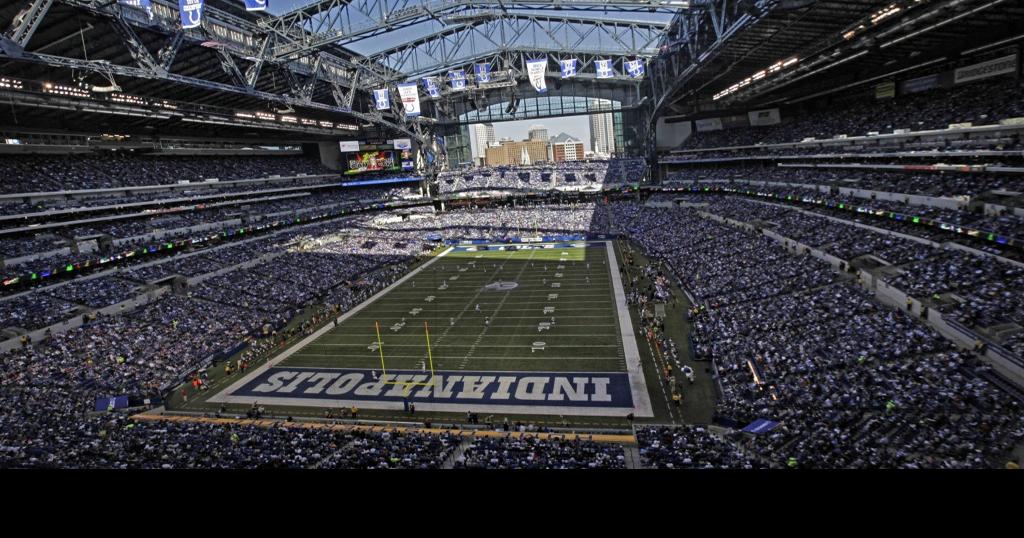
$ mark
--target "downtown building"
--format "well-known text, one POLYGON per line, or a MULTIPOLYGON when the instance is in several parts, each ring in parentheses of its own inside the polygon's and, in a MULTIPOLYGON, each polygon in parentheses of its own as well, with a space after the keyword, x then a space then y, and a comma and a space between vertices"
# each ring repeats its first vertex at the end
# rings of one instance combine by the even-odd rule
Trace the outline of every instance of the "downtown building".
POLYGON ((474 141, 472 152, 476 164, 481 164, 485 161, 487 148, 495 144, 497 140, 493 123, 478 123, 470 126, 474 141))
MULTIPOLYGON (((612 112, 607 113, 593 114, 589 116, 591 143, 592 151, 596 154, 607 155, 609 156, 614 154, 616 149, 615 140, 614 118, 612 112)), ((590 108, 597 109, 607 109, 611 110, 612 104, 610 100, 604 99, 591 99, 590 108)))
POLYGON ((491 166, 527 165, 549 160, 549 141, 532 140, 518 141, 502 140, 498 145, 486 148, 485 159, 486 165, 491 166))
POLYGON ((547 142, 549 141, 549 137, 547 128, 540 124, 535 124, 530 127, 528 134, 528 140, 533 141, 542 141, 547 142))
POLYGON ((584 145, 581 141, 563 133, 558 136, 551 139, 551 160, 554 162, 573 161, 584 160, 585 156, 584 145))

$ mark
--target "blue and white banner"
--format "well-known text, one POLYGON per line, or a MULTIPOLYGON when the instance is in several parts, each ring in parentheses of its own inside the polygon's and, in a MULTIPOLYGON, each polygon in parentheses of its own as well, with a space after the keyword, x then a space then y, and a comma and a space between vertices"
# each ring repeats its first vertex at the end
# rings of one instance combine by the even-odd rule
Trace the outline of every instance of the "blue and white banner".
POLYGON ((474 72, 477 83, 489 83, 491 80, 490 69, 490 65, 486 63, 481 64, 474 64, 474 72))
POLYGON ((389 88, 373 89, 375 105, 376 110, 386 110, 390 109, 390 103, 389 88))
POLYGON ((269 0, 245 0, 246 11, 250 11, 254 12, 259 11, 266 11, 268 7, 269 0))
POLYGON ((362 369, 340 369, 297 367, 274 367, 266 370, 231 392, 231 397, 249 397, 261 402, 271 403, 279 399, 293 400, 297 404, 317 400, 333 402, 354 401, 402 402, 406 400, 416 403, 464 404, 475 409, 490 405, 544 407, 634 408, 628 374, 605 372, 506 372, 442 371, 434 374, 417 370, 388 370, 386 374, 362 369), (412 391, 405 395, 411 385, 412 391))
POLYGON ((395 149, 409 150, 412 149, 411 138, 405 138, 397 139, 397 138, 393 140, 393 144, 395 149))
POLYGON ((424 86, 431 97, 440 97, 441 93, 440 86, 437 81, 434 77, 425 77, 423 80, 424 86))
POLYGON ((645 72, 645 68, 643 60, 638 59, 636 60, 625 61, 625 66, 627 74, 632 78, 641 78, 645 72))
POLYGON ((547 58, 543 59, 529 60, 526 62, 527 72, 531 85, 536 89, 538 93, 542 93, 546 92, 546 82, 545 78, 547 65, 547 58))
POLYGON ((341 187, 352 187, 374 185, 414 182, 423 181, 422 177, 407 176, 409 177, 396 177, 384 179, 376 179, 340 182, 341 187))
POLYGON ((417 117, 421 112, 418 91, 418 85, 414 82, 410 82, 397 85, 399 93, 407 117, 417 117))
POLYGON ((179 6, 180 17, 183 29, 189 29, 199 27, 202 21, 202 16, 205 0, 179 0, 178 4, 179 6))
POLYGON ((902 81, 899 86, 899 94, 908 94, 922 92, 938 87, 940 84, 940 77, 938 73, 930 75, 902 81))
POLYGON ((121 4, 134 7, 139 7, 145 10, 151 20, 153 19, 153 14, 151 0, 118 0, 121 4))
POLYGON ((559 61, 561 73, 561 79, 570 78, 575 76, 577 72, 577 59, 572 58, 570 59, 564 59, 559 61))
POLYGON ((745 427, 741 430, 748 433, 757 434, 764 433, 773 429, 780 424, 777 422, 761 418, 758 418, 745 427))
POLYGON ((596 78, 612 78, 614 74, 612 66, 612 60, 608 59, 606 60, 595 60, 596 78))
POLYGON ((95 401, 95 410, 100 412, 112 409, 123 409, 129 407, 129 401, 128 396, 115 396, 111 397, 98 397, 95 401))
POLYGON ((465 71, 461 69, 449 72, 449 78, 451 87, 453 91, 465 90, 466 86, 466 80, 465 71))

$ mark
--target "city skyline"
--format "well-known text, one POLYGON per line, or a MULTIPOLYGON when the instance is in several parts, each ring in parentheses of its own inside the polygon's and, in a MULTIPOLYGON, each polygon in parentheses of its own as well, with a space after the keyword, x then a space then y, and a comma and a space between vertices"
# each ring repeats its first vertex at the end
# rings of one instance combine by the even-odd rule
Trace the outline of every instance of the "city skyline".
MULTIPOLYGON (((529 129, 538 124, 547 129, 549 136, 554 137, 564 132, 583 143, 585 151, 592 151, 589 115, 572 116, 526 120, 521 120, 501 122, 493 122, 495 141, 507 138, 518 141, 529 139, 529 129)), ((474 157, 483 157, 476 153, 478 143, 476 135, 477 129, 471 126, 469 130, 474 157)))

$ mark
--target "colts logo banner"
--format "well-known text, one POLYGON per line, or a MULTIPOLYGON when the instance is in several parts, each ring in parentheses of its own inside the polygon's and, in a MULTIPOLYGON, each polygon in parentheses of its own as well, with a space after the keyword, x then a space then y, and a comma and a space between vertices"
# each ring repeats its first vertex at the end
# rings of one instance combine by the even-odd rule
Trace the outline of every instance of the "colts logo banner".
POLYGON ((595 60, 596 72, 596 77, 600 79, 601 78, 613 78, 612 60, 608 59, 608 60, 595 60))
POLYGON ((151 0, 118 0, 121 4, 134 7, 140 7, 144 9, 148 15, 149 19, 152 20, 153 16, 151 0))
POLYGON ((419 115, 421 111, 418 93, 418 87, 416 82, 399 84, 397 88, 407 117, 411 118, 419 115))
POLYGON ((490 70, 490 65, 485 63, 483 64, 474 64, 474 71, 477 83, 487 83, 491 81, 490 70))
POLYGON ((431 97, 440 97, 441 94, 439 85, 436 79, 432 77, 425 77, 423 80, 424 86, 431 97))
POLYGON ((538 93, 546 93, 546 82, 545 78, 547 63, 547 58, 541 59, 528 60, 526 63, 528 77, 532 86, 535 88, 538 93))
POLYGON ((562 79, 574 77, 576 75, 577 65, 577 60, 574 58, 570 59, 566 59, 560 60, 561 76, 562 79))
POLYGON ((627 61, 625 62, 626 70, 629 76, 633 78, 639 78, 643 76, 645 71, 644 65, 642 61, 638 59, 637 60, 627 61))
POLYGON ((205 0, 179 0, 179 9, 182 26, 183 29, 189 29, 199 27, 202 21, 202 14, 205 0))
POLYGON ((268 7, 269 0, 245 0, 246 11, 266 11, 268 7))
POLYGON ((450 83, 452 90, 460 90, 465 89, 466 86, 465 71, 460 69, 461 70, 455 70, 449 73, 450 83))
POLYGON ((388 88, 382 88, 373 90, 375 102, 375 106, 376 110, 386 110, 390 109, 390 103, 389 92, 388 88))

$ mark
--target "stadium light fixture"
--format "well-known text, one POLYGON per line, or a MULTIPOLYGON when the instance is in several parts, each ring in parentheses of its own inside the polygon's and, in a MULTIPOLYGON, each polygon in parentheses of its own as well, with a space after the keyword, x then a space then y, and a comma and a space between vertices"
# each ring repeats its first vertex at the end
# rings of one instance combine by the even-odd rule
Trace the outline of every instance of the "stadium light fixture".
POLYGON ((911 33, 895 39, 881 45, 880 48, 883 49, 906 40, 946 25, 961 19, 975 14, 1002 3, 1006 0, 995 0, 993 1, 956 15, 911 33))

